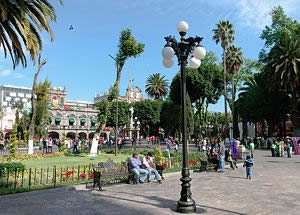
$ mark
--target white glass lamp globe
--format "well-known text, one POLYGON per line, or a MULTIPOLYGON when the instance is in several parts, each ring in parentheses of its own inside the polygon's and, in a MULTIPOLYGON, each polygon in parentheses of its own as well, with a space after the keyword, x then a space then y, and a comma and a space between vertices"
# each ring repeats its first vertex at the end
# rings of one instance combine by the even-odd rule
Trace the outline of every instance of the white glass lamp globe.
POLYGON ((174 65, 173 59, 168 59, 164 58, 163 61, 163 65, 167 68, 169 68, 173 66, 173 63, 174 65))
POLYGON ((178 33, 184 32, 185 34, 188 30, 188 23, 184 21, 180 21, 177 25, 177 29, 178 33))
POLYGON ((162 54, 163 58, 168 59, 168 60, 172 59, 175 53, 172 47, 167 46, 162 49, 162 54))
POLYGON ((199 68, 201 64, 201 60, 198 59, 194 57, 193 56, 190 60, 190 67, 195 69, 199 68))
POLYGON ((197 46, 194 50, 193 52, 193 56, 198 59, 200 60, 204 58, 206 56, 206 52, 205 48, 201 46, 197 46))

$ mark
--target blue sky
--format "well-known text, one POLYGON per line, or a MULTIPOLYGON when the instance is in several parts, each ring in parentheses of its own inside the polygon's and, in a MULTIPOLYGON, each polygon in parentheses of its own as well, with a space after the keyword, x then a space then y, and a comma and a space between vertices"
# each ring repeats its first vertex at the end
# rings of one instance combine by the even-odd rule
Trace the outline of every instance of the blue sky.
MULTIPOLYGON (((125 94, 128 83, 128 73, 135 84, 144 90, 146 80, 149 75, 158 72, 165 75, 170 82, 179 69, 176 65, 169 69, 165 69, 162 65, 161 50, 165 43, 164 36, 171 35, 177 35, 176 28, 177 21, 186 20, 189 24, 189 30, 188 35, 196 35, 204 37, 203 46, 209 51, 215 52, 220 59, 222 49, 212 41, 212 30, 220 19, 228 19, 234 24, 236 32, 236 45, 241 47, 246 58, 255 59, 263 46, 263 41, 259 39, 262 29, 271 21, 268 15, 272 8, 277 5, 282 5, 288 15, 298 20, 297 12, 300 8, 297 0, 190 0, 114 0, 108 1, 100 0, 64 0, 66 4, 62 8, 58 3, 54 3, 58 18, 57 23, 52 25, 56 36, 54 42, 50 42, 49 38, 45 33, 41 34, 44 41, 43 55, 48 61, 38 78, 43 81, 47 76, 54 86, 66 86, 69 100, 83 100, 92 101, 95 95, 107 91, 114 81, 116 76, 114 61, 107 54, 116 55, 120 31, 126 28, 132 29, 134 37, 140 42, 145 43, 145 52, 138 58, 128 60, 123 70, 121 80, 121 94, 125 94), (69 31, 70 24, 74 26, 74 30, 69 31)), ((0 84, 10 84, 31 87, 35 68, 30 61, 27 68, 17 67, 14 71, 9 58, 4 59, 3 52, 0 47, 0 84)), ((224 107, 223 100, 220 99, 219 104, 208 107, 210 110, 223 111, 224 107)))

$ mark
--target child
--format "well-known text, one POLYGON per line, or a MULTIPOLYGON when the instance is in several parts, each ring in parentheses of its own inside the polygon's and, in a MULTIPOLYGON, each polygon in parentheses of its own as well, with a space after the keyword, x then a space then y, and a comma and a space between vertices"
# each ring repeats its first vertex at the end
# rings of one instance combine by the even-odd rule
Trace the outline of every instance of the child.
POLYGON ((251 179, 252 173, 252 171, 254 163, 253 159, 251 158, 249 154, 248 154, 244 163, 243 167, 246 167, 246 171, 247 179, 251 179))

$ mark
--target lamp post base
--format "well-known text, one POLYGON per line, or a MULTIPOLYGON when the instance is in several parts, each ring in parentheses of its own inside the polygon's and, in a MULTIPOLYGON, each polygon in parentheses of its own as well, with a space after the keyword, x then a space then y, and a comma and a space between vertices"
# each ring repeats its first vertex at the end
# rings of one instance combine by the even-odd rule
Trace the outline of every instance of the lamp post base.
POLYGON ((184 201, 184 202, 180 200, 177 203, 177 212, 182 213, 188 214, 193 213, 197 212, 196 211, 196 205, 194 200, 190 198, 191 199, 187 199, 187 201, 184 201))

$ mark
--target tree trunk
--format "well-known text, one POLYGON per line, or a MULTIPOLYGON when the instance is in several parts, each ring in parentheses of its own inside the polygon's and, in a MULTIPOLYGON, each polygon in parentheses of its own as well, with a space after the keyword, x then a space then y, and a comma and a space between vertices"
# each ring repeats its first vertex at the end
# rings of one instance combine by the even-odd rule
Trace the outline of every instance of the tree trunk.
POLYGON ((236 138, 240 136, 239 128, 238 123, 239 123, 237 111, 236 113, 234 105, 235 101, 235 91, 236 93, 234 78, 234 74, 232 77, 232 105, 231 104, 232 108, 231 107, 232 111, 232 115, 233 123, 232 121, 233 129, 233 137, 236 138))
POLYGON ((207 121, 207 113, 208 105, 209 105, 206 99, 205 109, 204 122, 205 124, 207 121))
POLYGON ((268 129, 268 137, 273 137, 274 129, 274 123, 270 121, 267 121, 268 129))
POLYGON ((42 68, 46 63, 47 61, 44 59, 41 63, 40 61, 41 56, 39 56, 39 65, 37 70, 34 76, 32 91, 31 106, 32 104, 32 115, 30 124, 29 128, 29 132, 28 149, 28 154, 33 154, 33 142, 35 130, 36 111, 36 97, 35 99, 36 91, 36 82, 39 74, 42 68))
POLYGON ((202 122, 201 124, 202 118, 202 112, 201 114, 203 104, 204 102, 202 98, 202 100, 200 99, 198 100, 199 104, 198 102, 198 107, 199 121, 199 126, 200 138, 202 138, 202 122))
POLYGON ((114 86, 119 86, 120 82, 122 69, 124 65, 125 64, 120 64, 117 68, 117 76, 114 86))
POLYGON ((223 64, 224 62, 224 81, 223 79, 224 83, 224 102, 225 118, 225 138, 228 137, 228 127, 227 110, 227 91, 226 74, 227 74, 226 71, 226 47, 224 47, 223 52, 224 60, 223 64))
POLYGON ((244 139, 248 137, 248 124, 246 120, 245 121, 243 117, 242 119, 242 121, 243 127, 242 125, 243 129, 243 137, 244 139))
POLYGON ((294 136, 299 137, 300 137, 300 119, 299 110, 297 108, 297 98, 295 90, 294 91, 292 94, 292 99, 291 103, 292 107, 292 121, 294 129, 294 136))

